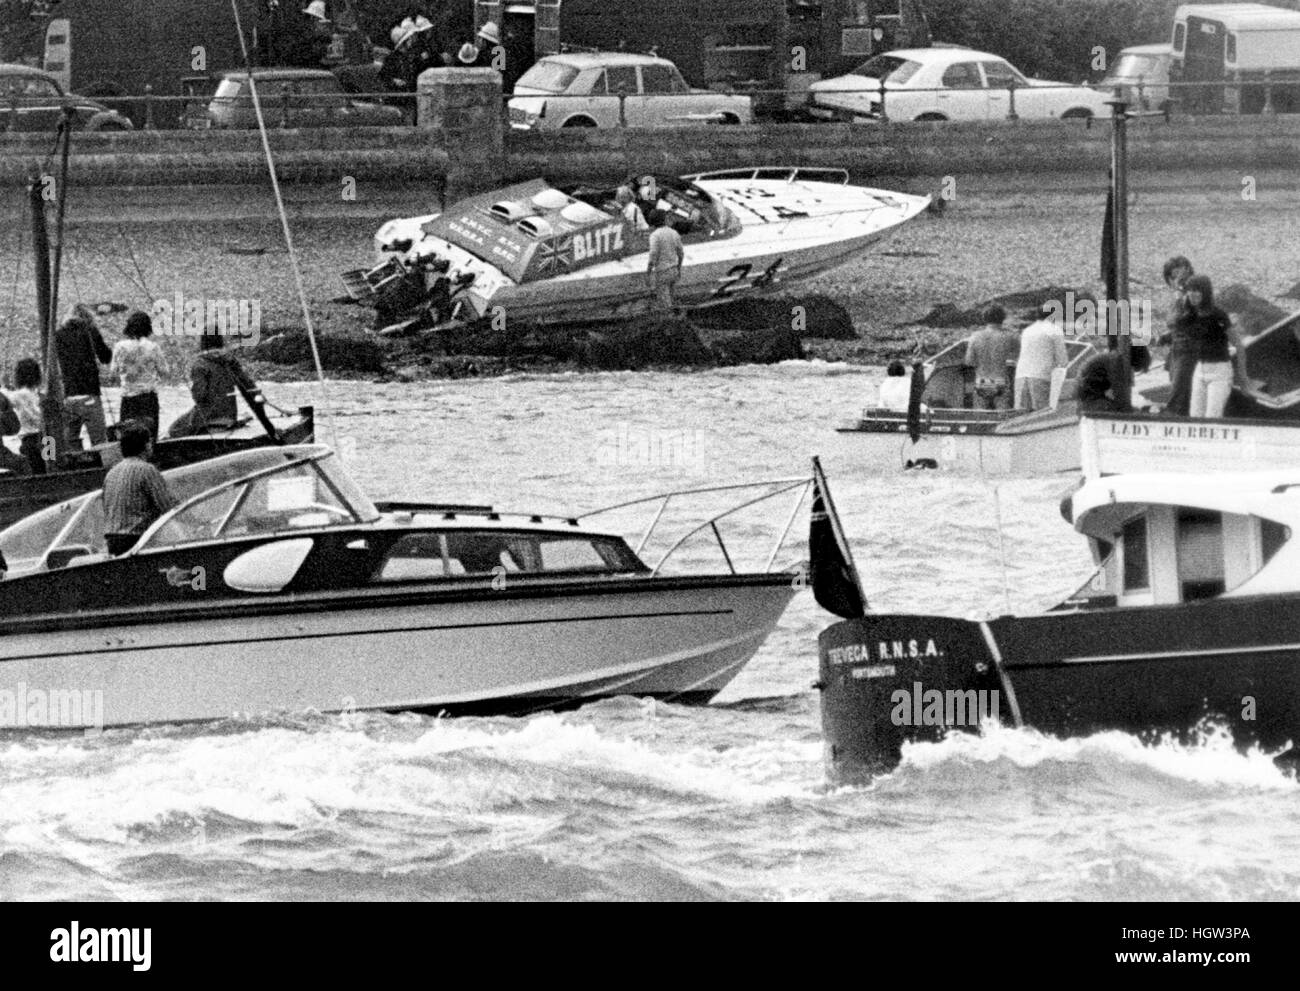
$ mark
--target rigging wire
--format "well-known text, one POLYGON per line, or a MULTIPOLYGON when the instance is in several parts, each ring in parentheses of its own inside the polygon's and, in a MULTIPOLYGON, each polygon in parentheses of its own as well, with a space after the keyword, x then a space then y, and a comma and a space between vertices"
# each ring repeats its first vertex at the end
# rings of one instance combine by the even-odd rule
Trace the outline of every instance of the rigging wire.
MULTIPOLYGON (((270 177, 273 192, 309 340, 323 400, 327 389, 314 328, 290 227, 285 209, 273 156, 271 150, 239 9, 239 0, 230 0, 241 51, 248 79, 250 94, 270 177)), ((338 442, 336 422, 331 414, 330 423, 333 445, 341 459, 342 455, 338 442)))

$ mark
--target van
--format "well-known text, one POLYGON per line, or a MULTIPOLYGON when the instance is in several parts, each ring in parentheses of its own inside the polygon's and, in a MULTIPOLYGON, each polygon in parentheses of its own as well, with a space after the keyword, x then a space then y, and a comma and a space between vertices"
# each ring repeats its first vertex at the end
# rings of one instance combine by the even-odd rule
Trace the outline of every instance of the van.
POLYGON ((1173 57, 1172 45, 1163 43, 1128 47, 1122 50, 1104 78, 1097 84, 1097 88, 1109 96, 1115 95, 1116 91, 1129 103, 1131 109, 1138 111, 1166 111, 1171 103, 1169 82, 1173 57))
POLYGON ((1300 111, 1300 12, 1254 3, 1183 5, 1177 9, 1173 26, 1171 80, 1189 86, 1175 88, 1180 106, 1193 113, 1267 113, 1300 111))

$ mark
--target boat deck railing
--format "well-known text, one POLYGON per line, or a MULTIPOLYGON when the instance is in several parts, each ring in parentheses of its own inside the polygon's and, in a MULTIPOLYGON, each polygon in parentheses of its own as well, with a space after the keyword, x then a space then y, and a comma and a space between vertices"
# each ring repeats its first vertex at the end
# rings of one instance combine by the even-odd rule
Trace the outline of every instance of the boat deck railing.
POLYGON ((761 573, 770 573, 813 483, 812 477, 795 477, 726 485, 677 490, 619 503, 583 514, 577 518, 584 521, 595 517, 639 506, 656 506, 651 521, 633 549, 639 557, 656 535, 664 521, 666 512, 674 502, 690 497, 717 493, 764 489, 763 493, 743 500, 693 526, 674 539, 651 567, 651 575, 658 575, 669 560, 692 538, 701 533, 711 533, 731 573, 738 574, 735 562, 718 526, 719 522, 744 510, 794 492, 794 500, 782 529, 767 554, 761 573))
POLYGON ((752 168, 736 168, 695 173, 682 176, 686 181, 695 182, 701 180, 776 180, 791 183, 799 181, 810 181, 848 185, 849 173, 846 169, 826 167, 764 166, 752 168))

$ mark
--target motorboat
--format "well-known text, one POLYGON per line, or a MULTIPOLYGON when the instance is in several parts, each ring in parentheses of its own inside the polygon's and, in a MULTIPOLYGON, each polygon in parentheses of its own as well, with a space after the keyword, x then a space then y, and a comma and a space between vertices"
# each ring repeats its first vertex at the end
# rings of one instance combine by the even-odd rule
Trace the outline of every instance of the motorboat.
MULTIPOLYGON (((886 771, 898 763, 905 743, 936 740, 952 730, 976 731, 990 722, 1066 737, 1121 730, 1149 741, 1170 737, 1190 742, 1202 734, 1226 732, 1240 749, 1255 747, 1292 761, 1300 734, 1300 540, 1300 468, 1188 474, 1147 472, 1088 479, 1062 502, 1062 513, 1088 541, 1097 569, 1080 591, 1047 612, 973 620, 927 614, 876 614, 836 593, 836 586, 856 587, 856 573, 812 561, 814 588, 821 602, 845 618, 819 635, 821 711, 832 774, 849 779, 886 771)), ((835 549, 823 539, 811 546, 825 560, 835 549)))
MULTIPOLYGON (((1065 340, 1068 360, 1051 408, 1033 411, 1021 409, 989 410, 974 408, 974 381, 964 363, 969 337, 942 350, 921 365, 919 373, 924 383, 916 413, 873 405, 867 406, 856 420, 838 426, 836 431, 855 435, 854 459, 879 468, 918 466, 960 470, 977 470, 990 474, 1030 475, 1062 472, 1079 467, 1078 410, 1077 398, 1079 369, 1094 351, 1086 341, 1075 338, 1065 340)), ((1014 385, 1014 374, 1008 371, 1008 390, 1014 385)))
POLYGON ((683 703, 705 703, 728 684, 764 641, 803 581, 773 565, 811 483, 805 478, 673 492, 565 519, 503 512, 487 506, 371 502, 325 446, 295 445, 245 450, 163 473, 180 504, 156 521, 122 557, 105 553, 102 492, 88 494, 37 513, 0 533, 8 574, 0 584, 0 695, 74 687, 101 700, 103 727, 211 720, 281 711, 413 711, 436 714, 528 713, 627 694, 683 703), (762 566, 738 571, 754 538, 751 509, 778 497, 795 499, 784 529, 760 554, 762 566), (599 520, 652 509, 655 515, 636 546, 599 520), (700 521, 680 522, 694 495, 735 500, 741 501, 700 521), (720 526, 744 522, 726 542, 720 526))
MULTIPOLYGON (((502 311, 513 321, 564 322, 618 319, 645 313, 653 301, 646 283, 649 230, 625 217, 615 200, 618 185, 556 188, 540 178, 463 199, 440 213, 388 221, 375 234, 376 267, 343 275, 350 294, 392 316, 426 305, 438 313, 438 320, 469 320, 502 311)), ((769 292, 841 265, 925 210, 931 198, 851 185, 846 170, 774 167, 680 175, 640 174, 625 180, 644 216, 656 209, 664 212, 682 236, 686 257, 674 296, 684 309, 721 304, 743 296, 769 292)))
MULTIPOLYGON (((120 450, 115 440, 83 451, 69 451, 60 456, 47 473, 38 475, 18 475, 0 469, 0 527, 5 527, 35 512, 77 496, 100 489, 107 471, 120 459, 120 450)), ((209 430, 202 434, 179 438, 159 437, 150 459, 161 469, 169 469, 229 453, 261 446, 308 443, 314 440, 314 408, 305 405, 296 411, 282 414, 242 417, 229 428, 209 430)))

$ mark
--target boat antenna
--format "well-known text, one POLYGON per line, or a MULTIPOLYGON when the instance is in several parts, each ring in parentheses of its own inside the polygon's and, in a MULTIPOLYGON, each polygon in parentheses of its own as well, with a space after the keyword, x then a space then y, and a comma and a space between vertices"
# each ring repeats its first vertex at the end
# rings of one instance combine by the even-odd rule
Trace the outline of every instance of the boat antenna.
MULTIPOLYGON (((316 337, 291 231, 283 201, 274 160, 270 146, 254 75, 253 67, 242 24, 239 7, 239 0, 230 0, 242 56, 248 80, 250 94, 286 246, 323 399, 327 388, 316 337)), ((337 454, 341 459, 343 455, 338 443, 336 420, 331 414, 330 421, 331 437, 337 454)))

